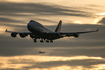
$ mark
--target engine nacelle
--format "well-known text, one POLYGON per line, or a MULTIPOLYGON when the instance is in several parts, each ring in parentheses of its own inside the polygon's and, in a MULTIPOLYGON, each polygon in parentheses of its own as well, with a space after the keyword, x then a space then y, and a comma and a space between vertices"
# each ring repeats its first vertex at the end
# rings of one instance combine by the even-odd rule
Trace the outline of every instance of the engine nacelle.
POLYGON ((16 37, 17 35, 17 33, 11 33, 12 38, 13 37, 16 37))
POLYGON ((74 37, 78 38, 80 36, 76 33, 75 32, 74 37))
POLYGON ((26 38, 26 34, 22 33, 19 33, 20 37, 24 38, 25 36, 26 38))

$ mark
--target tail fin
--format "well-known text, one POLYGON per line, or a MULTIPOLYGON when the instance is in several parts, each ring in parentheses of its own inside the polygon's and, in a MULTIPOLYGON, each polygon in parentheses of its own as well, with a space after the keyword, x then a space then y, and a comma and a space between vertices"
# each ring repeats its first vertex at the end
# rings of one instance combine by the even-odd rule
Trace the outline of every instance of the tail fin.
POLYGON ((7 29, 4 31, 7 32, 7 29))
POLYGON ((62 21, 60 20, 59 24, 58 24, 56 29, 55 32, 60 32, 61 31, 61 27, 62 21))

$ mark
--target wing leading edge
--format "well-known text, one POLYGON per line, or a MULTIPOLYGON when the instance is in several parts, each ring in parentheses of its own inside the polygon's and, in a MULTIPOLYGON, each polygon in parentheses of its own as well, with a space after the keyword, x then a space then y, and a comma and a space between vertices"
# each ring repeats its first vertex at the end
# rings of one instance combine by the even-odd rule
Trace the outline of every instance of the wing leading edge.
POLYGON ((89 31, 77 32, 61 32, 60 34, 63 36, 70 36, 79 37, 79 34, 89 33, 94 32, 98 32, 99 29, 93 31, 89 31))
POLYGON ((6 28, 5 32, 11 33, 12 38, 13 37, 16 37, 18 33, 20 36, 21 37, 23 38, 31 34, 31 32, 18 32, 8 31, 6 28))
POLYGON ((16 34, 22 33, 31 34, 31 32, 20 32, 8 31, 6 28, 5 32, 12 33, 18 33, 16 34))

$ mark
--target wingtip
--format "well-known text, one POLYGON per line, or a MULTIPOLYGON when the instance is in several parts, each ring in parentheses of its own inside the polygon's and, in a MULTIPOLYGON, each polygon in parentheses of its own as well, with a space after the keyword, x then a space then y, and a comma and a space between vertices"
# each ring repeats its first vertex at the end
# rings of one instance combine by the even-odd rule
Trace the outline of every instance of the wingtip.
POLYGON ((100 30, 98 29, 95 31, 98 32, 100 30))
POLYGON ((62 22, 62 20, 59 21, 62 22))
POLYGON ((7 32, 7 29, 4 31, 7 32))

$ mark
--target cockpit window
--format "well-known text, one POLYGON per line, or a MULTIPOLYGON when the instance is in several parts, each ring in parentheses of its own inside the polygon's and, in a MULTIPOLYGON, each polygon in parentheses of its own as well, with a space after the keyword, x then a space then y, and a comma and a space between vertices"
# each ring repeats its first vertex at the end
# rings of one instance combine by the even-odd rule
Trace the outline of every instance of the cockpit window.
POLYGON ((32 22, 36 22, 33 20, 29 21, 32 22))

